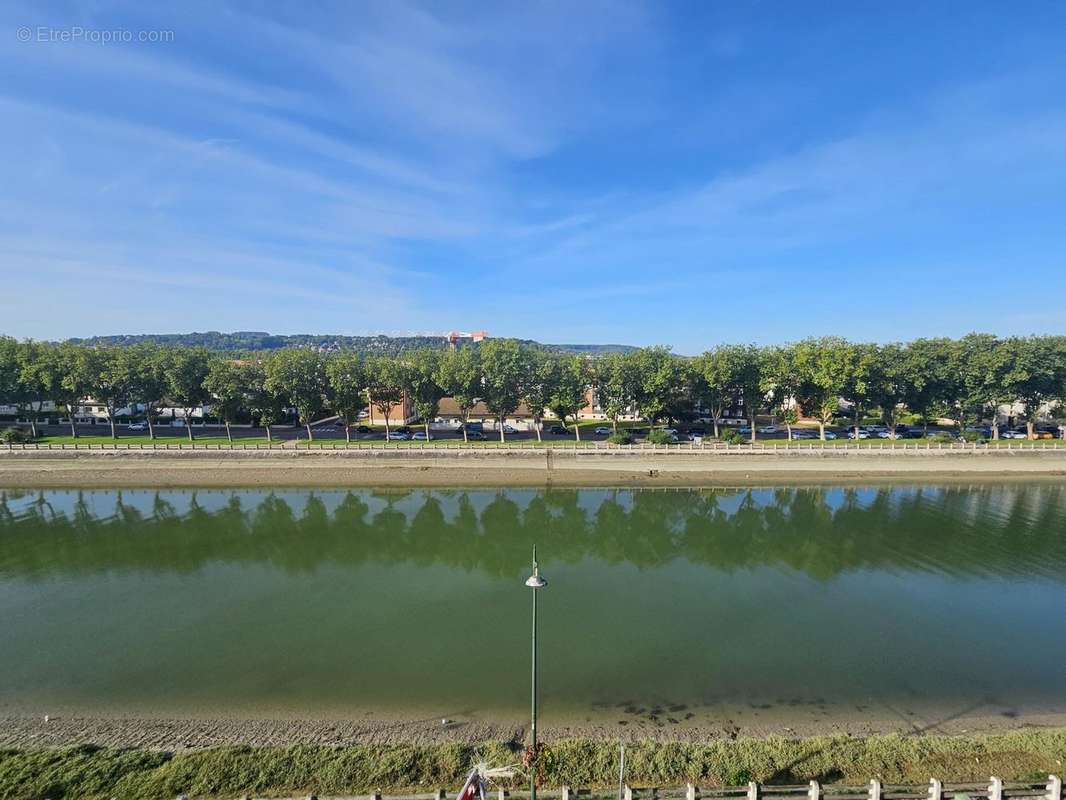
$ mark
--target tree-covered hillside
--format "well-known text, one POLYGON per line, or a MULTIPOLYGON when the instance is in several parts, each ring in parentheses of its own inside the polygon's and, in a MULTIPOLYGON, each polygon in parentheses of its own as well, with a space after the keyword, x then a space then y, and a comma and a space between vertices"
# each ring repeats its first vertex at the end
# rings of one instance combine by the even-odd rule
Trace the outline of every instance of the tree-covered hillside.
MULTIPOLYGON (((330 334, 317 335, 313 334, 275 335, 264 332, 240 331, 229 333, 210 331, 178 334, 113 335, 71 339, 70 343, 92 345, 125 346, 145 343, 169 346, 202 346, 214 351, 235 351, 239 352, 273 350, 291 347, 310 347, 324 351, 338 351, 347 350, 371 354, 394 355, 422 348, 443 349, 448 348, 448 340, 441 336, 350 336, 330 334)), ((626 352, 637 349, 631 346, 612 344, 542 344, 545 349, 561 352, 584 353, 626 352)), ((538 344, 530 340, 522 340, 524 344, 538 344)))

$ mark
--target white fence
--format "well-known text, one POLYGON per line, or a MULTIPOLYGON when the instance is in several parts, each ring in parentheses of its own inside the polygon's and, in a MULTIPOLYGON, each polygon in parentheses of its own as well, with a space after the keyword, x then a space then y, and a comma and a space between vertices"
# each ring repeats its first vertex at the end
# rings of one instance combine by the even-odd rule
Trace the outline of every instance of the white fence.
MULTIPOLYGON (((906 785, 882 783, 877 778, 864 785, 822 784, 816 781, 797 785, 761 784, 753 782, 741 786, 701 787, 694 784, 666 787, 623 787, 621 791, 564 787, 553 790, 545 788, 538 791, 538 796, 552 800, 577 800, 581 798, 612 798, 620 795, 627 800, 761 800, 1063 800, 1062 783, 1057 776, 1049 775, 1047 782, 1008 782, 992 776, 987 783, 945 783, 933 777, 928 784, 906 785)), ((411 795, 383 795, 379 793, 351 797, 350 800, 446 800, 453 793, 444 788, 433 792, 411 795)), ((529 798, 529 791, 510 791, 500 788, 488 794, 500 800, 529 798)), ((318 800, 312 793, 309 800, 318 800)))
POLYGON ((684 443, 667 445, 640 444, 616 445, 604 442, 438 442, 428 443, 406 442, 353 442, 289 440, 271 443, 185 442, 126 443, 119 441, 107 443, 33 443, 0 445, 0 453, 15 453, 48 451, 79 452, 158 452, 187 451, 242 452, 261 451, 294 454, 321 454, 326 453, 427 455, 466 452, 476 452, 513 455, 551 452, 555 456, 607 455, 618 456, 650 454, 665 455, 773 455, 804 456, 903 454, 909 455, 964 454, 986 455, 1007 453, 1018 454, 1037 453, 1066 455, 1066 446, 1052 441, 1020 442, 1005 441, 998 444, 921 442, 846 443, 798 442, 771 444, 684 443))

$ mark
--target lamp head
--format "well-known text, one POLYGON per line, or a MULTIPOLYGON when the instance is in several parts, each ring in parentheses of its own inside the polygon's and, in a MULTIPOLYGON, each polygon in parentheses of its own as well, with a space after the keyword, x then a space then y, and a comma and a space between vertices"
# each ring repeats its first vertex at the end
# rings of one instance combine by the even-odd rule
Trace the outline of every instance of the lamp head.
POLYGON ((539 575, 539 567, 536 558, 536 546, 534 543, 533 548, 533 573, 525 582, 525 586, 535 589, 546 587, 548 581, 539 575))

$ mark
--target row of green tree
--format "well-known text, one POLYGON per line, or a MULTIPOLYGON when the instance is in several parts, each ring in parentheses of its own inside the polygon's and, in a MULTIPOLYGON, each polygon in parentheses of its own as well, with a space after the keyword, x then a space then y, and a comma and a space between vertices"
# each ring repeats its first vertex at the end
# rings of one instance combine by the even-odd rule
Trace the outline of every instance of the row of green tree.
POLYGON ((890 344, 856 343, 830 336, 780 346, 722 345, 693 358, 675 356, 663 346, 591 357, 553 352, 514 340, 496 339, 451 351, 423 349, 396 356, 365 356, 351 352, 325 354, 313 349, 286 349, 243 360, 197 347, 164 347, 147 343, 128 347, 95 347, 0 338, 0 404, 15 406, 35 430, 49 400, 73 419, 87 396, 106 409, 114 437, 117 412, 134 404, 143 409, 150 428, 161 405, 183 409, 187 420, 205 404, 226 425, 251 417, 269 430, 294 414, 313 438, 312 422, 332 412, 351 427, 361 411, 372 405, 388 424, 391 411, 407 397, 428 432, 443 397, 452 397, 464 422, 479 401, 499 421, 500 439, 505 439, 503 421, 526 405, 539 438, 543 414, 548 410, 565 423, 585 408, 593 391, 602 413, 616 426, 621 418, 637 414, 653 426, 662 420, 709 419, 717 436, 725 413, 742 409, 755 437, 755 415, 766 412, 779 416, 790 432, 801 415, 816 419, 822 434, 846 401, 856 427, 865 415, 876 412, 891 430, 908 411, 926 422, 946 416, 962 425, 988 418, 1001 404, 1017 404, 1030 429, 1046 409, 1066 398, 1066 336, 1001 337, 974 333, 957 340, 942 338, 890 344))

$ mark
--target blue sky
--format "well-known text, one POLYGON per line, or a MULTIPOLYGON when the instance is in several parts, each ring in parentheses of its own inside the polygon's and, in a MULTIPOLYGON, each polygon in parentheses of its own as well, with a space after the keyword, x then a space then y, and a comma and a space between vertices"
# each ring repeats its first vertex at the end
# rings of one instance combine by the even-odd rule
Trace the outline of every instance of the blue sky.
POLYGON ((365 334, 479 329, 551 342, 663 343, 690 354, 721 341, 776 342, 829 333, 879 341, 985 330, 1003 333, 1064 332, 1066 316, 1066 3, 988 3, 552 2, 390 2, 375 3, 4 3, 0 13, 0 181, 0 332, 44 338, 127 332, 214 330, 365 334), (58 41, 79 26, 85 31, 130 31, 134 41, 58 41), (138 42, 140 31, 173 31, 171 42, 138 42))

